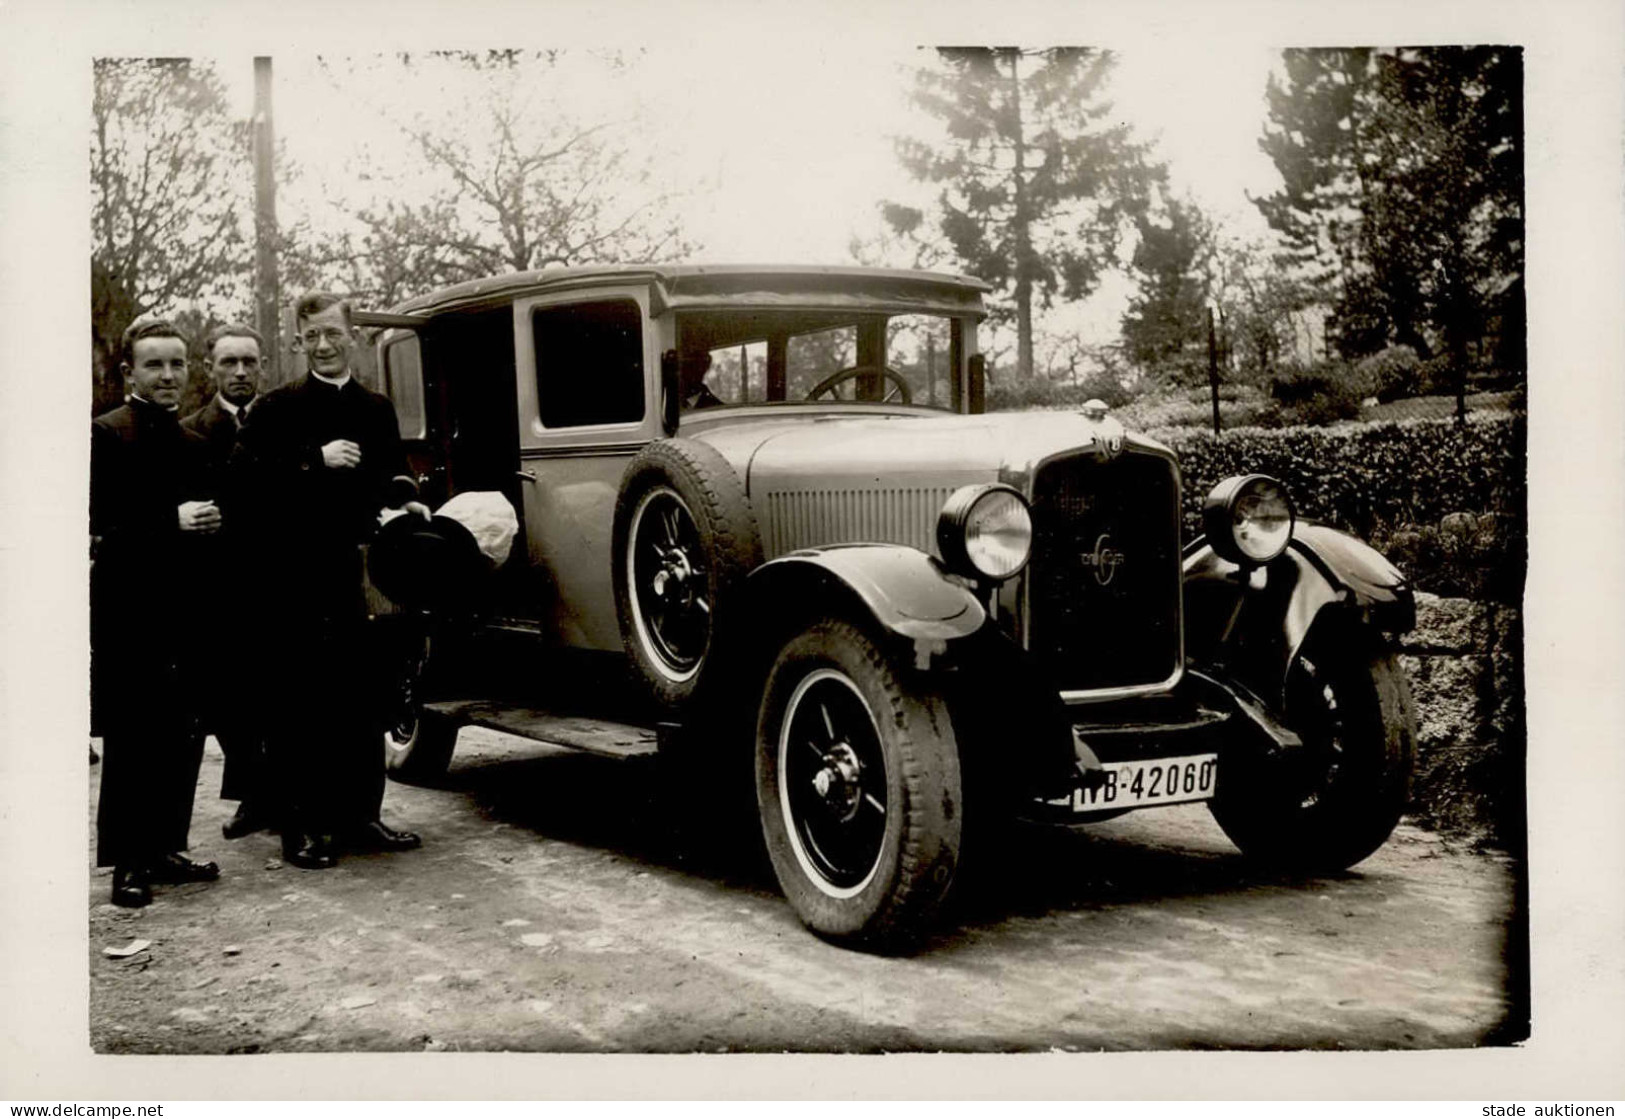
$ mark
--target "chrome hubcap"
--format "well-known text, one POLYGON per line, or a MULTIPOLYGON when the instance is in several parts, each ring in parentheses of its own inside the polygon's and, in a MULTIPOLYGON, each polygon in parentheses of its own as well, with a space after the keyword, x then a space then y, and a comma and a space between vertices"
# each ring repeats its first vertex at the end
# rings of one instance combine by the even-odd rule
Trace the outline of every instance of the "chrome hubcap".
POLYGON ((778 765, 780 806, 793 852, 808 880, 830 897, 849 897, 864 889, 876 871, 885 840, 887 817, 887 776, 882 743, 868 704, 851 680, 834 669, 818 669, 808 674, 796 687, 787 705, 779 739, 778 765))
POLYGON ((644 496, 634 515, 628 546, 628 576, 636 627, 658 670, 672 680, 683 680, 696 673, 709 641, 711 608, 702 541, 689 511, 675 491, 661 487, 644 496))

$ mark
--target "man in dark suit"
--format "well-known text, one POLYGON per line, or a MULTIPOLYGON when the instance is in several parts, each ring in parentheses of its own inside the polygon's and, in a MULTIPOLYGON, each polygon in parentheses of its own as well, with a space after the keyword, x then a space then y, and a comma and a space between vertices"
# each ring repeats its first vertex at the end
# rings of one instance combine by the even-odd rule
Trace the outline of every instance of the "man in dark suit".
POLYGON ((192 861, 185 853, 202 748, 182 679, 186 650, 173 611, 175 591, 195 558, 192 545, 219 529, 222 515, 212 499, 201 439, 181 429, 175 412, 187 378, 186 344, 174 326, 159 319, 133 324, 122 341, 128 403, 92 421, 91 480, 93 706, 104 744, 97 823, 97 864, 113 867, 112 902, 135 908, 150 903, 152 881, 209 881, 219 876, 215 863, 192 861))
POLYGON ((265 395, 255 404, 238 436, 232 462, 234 497, 226 515, 243 513, 254 553, 262 560, 263 646, 279 679, 268 707, 266 758, 281 827, 284 859, 306 870, 332 867, 341 848, 399 850, 419 846, 419 836, 387 827, 379 820, 384 784, 384 754, 377 663, 366 624, 361 547, 375 532, 382 507, 405 508, 427 517, 407 469, 395 413, 389 399, 366 389, 351 376, 350 358, 357 341, 348 304, 330 293, 309 293, 296 302, 296 343, 306 355, 310 371, 298 381, 265 395))
MULTIPOLYGON (((217 576, 197 614, 197 676, 201 684, 200 704, 205 730, 213 732, 225 757, 220 797, 239 802, 234 816, 222 826, 222 835, 231 840, 259 830, 269 824, 262 796, 263 734, 257 708, 264 699, 255 679, 248 618, 256 592, 251 580, 252 558, 234 517, 211 543, 207 567, 217 576)), ((236 442, 238 429, 259 391, 263 341, 259 332, 244 324, 227 324, 210 331, 205 344, 207 366, 217 392, 208 403, 182 420, 181 427, 199 436, 206 443, 210 468, 223 475, 236 442)))

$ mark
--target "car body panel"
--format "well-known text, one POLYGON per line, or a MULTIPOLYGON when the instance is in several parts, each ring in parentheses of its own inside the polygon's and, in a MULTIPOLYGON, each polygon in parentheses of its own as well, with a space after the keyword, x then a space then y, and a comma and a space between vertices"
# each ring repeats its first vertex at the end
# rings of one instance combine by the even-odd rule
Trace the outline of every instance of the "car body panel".
POLYGON ((1194 541, 1184 560, 1184 591, 1189 614, 1202 619, 1204 632, 1191 631, 1194 655, 1209 657, 1220 625, 1229 631, 1224 644, 1240 655, 1228 666, 1262 695, 1278 695, 1290 667, 1312 629, 1330 609, 1346 608, 1361 616, 1365 623, 1384 633, 1405 632, 1414 622, 1414 595, 1400 572, 1377 552, 1347 534, 1327 526, 1296 523, 1287 549, 1274 561, 1249 573, 1219 555, 1203 540, 1194 541))
MULTIPOLYGON (((966 375, 988 286, 966 277, 931 273, 828 267, 635 265, 553 269, 476 280, 409 301, 391 312, 383 346, 400 332, 468 312, 511 311, 518 473, 524 561, 505 613, 530 621, 553 645, 614 652, 623 648, 612 580, 611 544, 619 483, 636 451, 662 436, 662 372, 690 323, 703 341, 707 313, 748 312, 782 330, 804 311, 809 323, 913 313, 947 316, 965 327, 954 358, 955 402, 969 406, 966 375), (537 349, 532 317, 538 309, 620 299, 636 306, 640 325, 642 413, 626 422, 550 428, 541 419, 549 376, 593 377, 591 361, 553 372, 537 349)), ((1026 575, 1007 582, 982 598, 943 575, 934 534, 943 503, 959 486, 1002 481, 1032 500, 1041 471, 1071 458, 1145 455, 1174 461, 1167 447, 1122 427, 1101 409, 971 415, 918 405, 832 401, 757 401, 682 412, 676 435, 710 444, 739 473, 751 503, 767 561, 760 585, 789 586, 812 571, 849 589, 884 627, 900 633, 912 627, 954 636, 990 624, 1020 648, 1031 625, 1026 575)), ((1345 601, 1386 611, 1391 623, 1410 602, 1403 580, 1379 555, 1350 538, 1305 524, 1295 534, 1292 550, 1269 569, 1267 589, 1238 588, 1234 566, 1199 548, 1185 560, 1168 593, 1221 604, 1201 616, 1211 628, 1241 596, 1254 649, 1270 646, 1264 660, 1281 669, 1326 608, 1345 601)), ((1066 704, 1098 703, 1173 691, 1179 685, 1186 652, 1181 628, 1173 674, 1127 687, 1061 692, 1066 704)), ((408 450, 432 459, 430 440, 408 450)))
POLYGON ((951 580, 934 560, 914 548, 898 545, 874 544, 848 544, 794 551, 764 564, 750 576, 749 585, 765 604, 780 596, 814 589, 809 579, 832 578, 859 598, 876 623, 893 633, 919 642, 934 643, 921 651, 924 656, 941 649, 941 643, 975 634, 986 621, 986 611, 978 597, 960 581, 951 580))
POLYGON ((984 317, 982 295, 993 289, 972 277, 932 272, 836 266, 761 265, 602 265, 550 268, 483 278, 459 284, 407 301, 392 309, 393 316, 429 315, 460 307, 484 305, 553 292, 579 294, 599 288, 641 286, 650 292, 652 314, 660 317, 678 309, 818 307, 899 313, 932 313, 984 317))
MULTIPOLYGON (((1041 463, 1063 455, 1095 452, 1101 447, 1100 428, 1076 413, 953 415, 921 409, 896 409, 881 415, 848 409, 781 418, 765 408, 740 409, 734 422, 718 408, 692 434, 719 450, 745 479, 768 558, 803 548, 853 541, 895 542, 935 554, 934 533, 938 513, 949 495, 962 485, 1004 481, 1030 497, 1032 477, 1041 463)), ((1167 453, 1151 440, 1133 439, 1132 449, 1167 453)))

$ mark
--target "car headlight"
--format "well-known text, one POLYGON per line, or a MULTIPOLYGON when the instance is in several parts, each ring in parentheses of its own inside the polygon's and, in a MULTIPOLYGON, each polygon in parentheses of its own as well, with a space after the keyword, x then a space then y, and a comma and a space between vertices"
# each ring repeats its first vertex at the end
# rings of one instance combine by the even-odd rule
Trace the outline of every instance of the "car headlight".
POLYGON ((1244 566, 1260 565, 1273 560, 1285 550, 1294 526, 1295 514, 1284 486, 1273 478, 1255 474, 1228 478, 1217 485, 1209 494, 1203 509, 1203 526, 1208 541, 1220 556, 1244 566))
POLYGON ((1016 575, 1027 564, 1032 548, 1032 521, 1028 504, 1016 490, 1004 484, 980 484, 961 487, 948 498, 940 512, 937 527, 937 542, 944 563, 954 572, 974 578, 1001 581, 1016 575))

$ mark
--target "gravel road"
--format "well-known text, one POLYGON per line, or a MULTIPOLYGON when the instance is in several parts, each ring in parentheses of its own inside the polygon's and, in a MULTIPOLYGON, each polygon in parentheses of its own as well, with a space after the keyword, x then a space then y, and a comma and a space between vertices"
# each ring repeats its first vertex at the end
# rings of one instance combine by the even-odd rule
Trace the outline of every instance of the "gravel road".
POLYGON ((127 912, 107 904, 108 872, 90 871, 90 1039, 97 1052, 198 1053, 395 1050, 643 1051, 960 1051, 1464 1047, 1524 1037, 1520 968, 1510 968, 1515 866, 1505 856, 1468 851, 1407 825, 1375 857, 1338 878, 1272 879, 1250 869, 1198 805, 1151 810, 1083 830, 1023 835, 1007 872, 971 883, 940 935, 911 958, 878 958, 826 945, 800 927, 751 843, 704 844, 675 835, 648 762, 593 758, 478 729, 465 729, 450 776, 436 789, 390 785, 385 819, 426 836, 422 851, 346 857, 336 871, 308 872, 282 865, 274 836, 221 840, 220 753, 209 743, 193 823, 194 854, 220 861, 224 876, 215 884, 161 887, 151 908, 127 912), (124 960, 103 953, 139 937, 151 945, 124 960))

